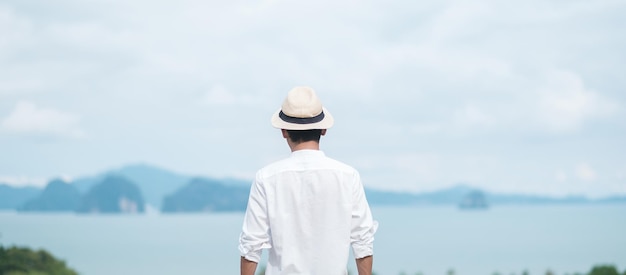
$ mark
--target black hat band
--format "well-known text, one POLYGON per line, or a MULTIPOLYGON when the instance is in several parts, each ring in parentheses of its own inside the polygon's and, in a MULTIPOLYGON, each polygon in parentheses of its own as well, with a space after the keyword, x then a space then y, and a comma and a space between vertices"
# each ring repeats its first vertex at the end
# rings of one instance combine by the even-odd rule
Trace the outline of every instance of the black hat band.
POLYGON ((300 118, 289 116, 285 114, 281 110, 279 113, 279 117, 284 121, 289 123, 300 124, 310 124, 319 122, 323 120, 325 116, 323 111, 318 115, 314 117, 306 118, 300 118))

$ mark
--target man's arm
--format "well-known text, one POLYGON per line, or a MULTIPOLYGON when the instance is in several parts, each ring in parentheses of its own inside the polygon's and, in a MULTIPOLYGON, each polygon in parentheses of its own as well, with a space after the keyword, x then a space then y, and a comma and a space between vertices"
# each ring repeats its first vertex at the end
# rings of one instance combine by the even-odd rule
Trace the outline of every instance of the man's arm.
POLYGON ((356 259, 355 258, 358 272, 358 275, 370 275, 372 274, 373 256, 370 255, 362 258, 356 259))
POLYGON ((239 247, 241 258, 240 270, 242 275, 254 275, 257 265, 261 258, 262 249, 271 248, 269 232, 269 222, 266 208, 267 206, 265 192, 258 173, 251 187, 248 203, 244 219, 242 230, 239 241, 239 247))
MULTIPOLYGON (((241 275, 254 275, 255 272, 257 267, 257 262, 251 261, 248 260, 243 257, 241 257, 241 263, 240 265, 241 275)), ((371 264, 370 262, 370 266, 371 268, 371 264)))
POLYGON ((353 198, 353 205, 351 221, 352 226, 351 233, 351 243, 354 256, 356 260, 357 268, 359 275, 370 275, 372 272, 373 256, 373 247, 374 235, 378 227, 378 223, 373 220, 371 212, 365 196, 364 189, 360 180, 360 176, 356 173, 354 181, 353 198))

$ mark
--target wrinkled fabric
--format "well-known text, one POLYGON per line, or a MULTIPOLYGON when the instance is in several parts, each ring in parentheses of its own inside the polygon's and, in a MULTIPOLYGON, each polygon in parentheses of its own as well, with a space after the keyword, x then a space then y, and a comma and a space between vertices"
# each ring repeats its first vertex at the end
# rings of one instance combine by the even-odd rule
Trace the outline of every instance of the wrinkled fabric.
POLYGON ((239 241, 239 249, 242 256, 251 261, 259 262, 262 249, 268 249, 269 255, 266 270, 266 275, 287 274, 333 275, 347 274, 346 268, 351 246, 356 259, 373 255, 373 243, 378 224, 372 217, 359 174, 356 170, 349 166, 325 156, 323 152, 316 150, 301 150, 293 152, 289 158, 271 164, 259 170, 251 187, 248 204, 239 241))

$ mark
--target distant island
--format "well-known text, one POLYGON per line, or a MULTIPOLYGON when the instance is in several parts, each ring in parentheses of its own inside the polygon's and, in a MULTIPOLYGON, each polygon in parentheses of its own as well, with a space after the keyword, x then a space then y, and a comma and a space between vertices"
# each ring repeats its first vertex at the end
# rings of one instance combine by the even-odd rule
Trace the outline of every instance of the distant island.
POLYGON ((56 179, 51 181, 39 195, 25 202, 18 210, 23 211, 75 211, 79 205, 82 196, 76 187, 60 179, 56 179))
POLYGON ((41 193, 41 189, 34 187, 16 187, 5 184, 0 183, 0 209, 17 209, 23 205, 27 201, 32 199, 36 197, 41 193))
POLYGON ((249 188, 245 186, 231 185, 226 185, 216 180, 201 178, 194 178, 187 184, 174 193, 165 197, 163 205, 162 212, 166 213, 179 212, 210 212, 233 211, 245 211, 247 205, 249 188))
MULTIPOLYGON (((60 179, 55 179, 49 182, 43 190, 39 190, 38 194, 23 198, 23 202, 14 204, 13 207, 7 207, 2 209, 14 209, 21 212, 66 212, 89 213, 143 213, 145 208, 145 204, 140 190, 138 186, 129 180, 121 176, 113 175, 108 175, 95 185, 90 188, 87 192, 81 193, 75 185, 64 181, 60 179)), ((11 188, 0 189, 0 200, 17 192, 15 191, 1 191, 12 189, 11 188)))
POLYGON ((459 204, 459 208, 464 209, 487 209, 488 205, 487 200, 485 195, 482 191, 478 190, 474 190, 465 195, 465 196, 461 201, 459 204))
POLYGON ((109 175, 100 182, 91 188, 83 197, 76 211, 82 213, 143 213, 145 208, 143 197, 138 186, 122 176, 114 175, 109 175))
MULTIPOLYGON (((179 174, 157 167, 146 165, 131 165, 93 176, 81 178, 68 182, 58 179, 51 180, 43 189, 31 187, 15 187, 0 183, 0 209, 8 209, 26 212, 65 212, 90 213, 113 213, 118 214, 127 213, 161 212, 165 213, 243 211, 246 207, 251 180, 239 179, 219 179, 203 177, 193 177, 179 174)), ((543 196, 492 193, 465 185, 458 185, 449 188, 428 192, 414 193, 410 192, 381 190, 366 188, 365 192, 370 205, 375 206, 387 205, 399 206, 447 205, 467 209, 487 209, 488 207, 507 204, 557 204, 626 203, 626 196, 617 196, 598 199, 591 199, 580 196, 558 198, 543 196)))

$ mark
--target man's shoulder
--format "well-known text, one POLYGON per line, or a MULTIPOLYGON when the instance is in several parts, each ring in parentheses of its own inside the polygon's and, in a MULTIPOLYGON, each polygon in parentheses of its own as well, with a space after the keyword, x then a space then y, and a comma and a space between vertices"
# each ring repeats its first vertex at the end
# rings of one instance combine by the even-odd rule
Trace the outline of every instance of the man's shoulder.
MULTIPOLYGON (((294 170, 309 169, 299 165, 299 163, 296 159, 291 157, 288 157, 283 159, 273 162, 263 167, 257 171, 257 176, 265 177, 279 173, 285 171, 294 170)), ((324 155, 323 157, 319 158, 316 162, 314 167, 310 167, 310 169, 325 169, 341 171, 347 173, 354 174, 358 175, 358 171, 352 166, 338 160, 329 157, 324 155)))
POLYGON ((353 167, 341 161, 329 157, 325 157, 327 162, 331 164, 334 168, 348 172, 354 173, 358 173, 358 171, 353 167))
POLYGON ((278 160, 270 163, 261 168, 256 172, 259 174, 263 174, 270 173, 274 171, 280 170, 289 165, 290 159, 288 158, 283 158, 285 159, 278 160))

